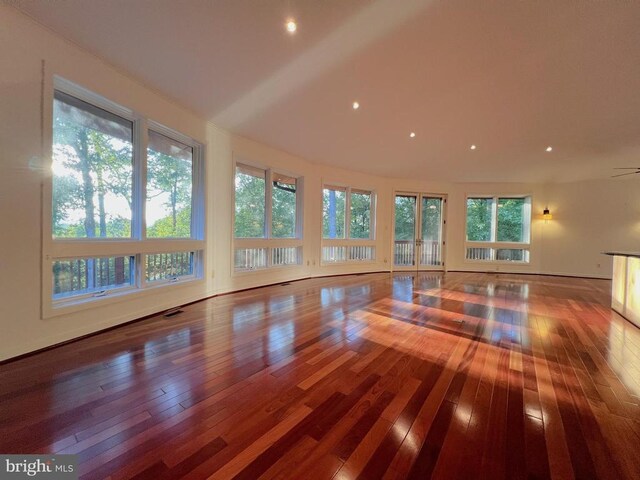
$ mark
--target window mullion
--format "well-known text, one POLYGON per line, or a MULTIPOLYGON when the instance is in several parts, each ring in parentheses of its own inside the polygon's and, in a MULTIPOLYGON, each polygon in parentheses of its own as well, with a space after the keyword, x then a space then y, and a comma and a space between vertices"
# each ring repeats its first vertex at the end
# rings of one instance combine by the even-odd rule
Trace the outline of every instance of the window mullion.
POLYGON ((272 235, 272 176, 272 169, 265 170, 265 178, 266 182, 265 189, 265 238, 269 239, 272 235))
MULTIPOLYGON (((146 239, 146 199, 147 165, 148 125, 146 119, 139 119, 135 122, 134 129, 134 167, 133 172, 134 180, 132 200, 133 210, 132 214, 133 218, 132 233, 133 238, 140 240, 146 239)), ((139 253, 134 256, 134 284, 141 289, 146 287, 144 261, 145 255, 139 253)))
POLYGON ((146 202, 147 153, 148 135, 148 127, 145 119, 139 119, 135 121, 134 132, 134 152, 132 208, 132 238, 141 240, 146 238, 146 224, 145 220, 146 202))
POLYGON ((498 237, 497 238, 498 218, 497 212, 498 206, 498 197, 494 197, 493 199, 492 214, 492 229, 491 236, 492 234, 491 240, 492 242, 496 242, 498 237))
POLYGON ((345 222, 345 239, 351 239, 351 187, 347 187, 345 191, 345 222))

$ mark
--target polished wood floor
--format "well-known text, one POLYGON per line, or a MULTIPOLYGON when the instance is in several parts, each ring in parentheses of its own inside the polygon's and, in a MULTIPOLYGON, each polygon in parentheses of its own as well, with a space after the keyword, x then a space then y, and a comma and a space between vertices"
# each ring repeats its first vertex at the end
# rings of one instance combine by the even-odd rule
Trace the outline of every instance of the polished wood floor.
POLYGON ((186 307, 180 316, 153 318, 0 366, 0 453, 75 453, 79 457, 81 478, 343 479, 510 478, 640 479, 640 330, 609 310, 610 282, 556 277, 451 273, 408 275, 377 274, 309 280, 220 297, 186 307))

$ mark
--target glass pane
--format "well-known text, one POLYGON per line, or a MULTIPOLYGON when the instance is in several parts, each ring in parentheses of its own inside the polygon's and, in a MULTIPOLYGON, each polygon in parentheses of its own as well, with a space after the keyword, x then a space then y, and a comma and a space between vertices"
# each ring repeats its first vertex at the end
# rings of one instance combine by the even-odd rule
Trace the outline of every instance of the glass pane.
POLYGON ((149 131, 149 140, 147 158, 147 188, 146 215, 147 237, 154 238, 191 238, 192 183, 193 171, 193 148, 176 141, 153 131, 149 131))
POLYGON ((350 227, 349 238, 358 239, 367 239, 371 238, 371 230, 370 232, 372 194, 370 192, 358 191, 351 191, 350 206, 350 227))
POLYGON ((408 266, 415 265, 415 234, 416 212, 417 200, 416 196, 397 195, 395 199, 395 233, 394 256, 394 264, 400 266, 408 266))
POLYGON ((150 255, 146 255, 146 263, 145 267, 146 273, 146 280, 150 282, 169 279, 177 279, 181 277, 193 275, 193 252, 173 252, 171 253, 163 253, 150 255))
POLYGON ((422 237, 423 241, 436 242, 440 242, 441 238, 442 210, 442 198, 436 198, 422 197, 422 237))
POLYGON ((265 248, 253 248, 249 249, 237 249, 235 252, 234 265, 236 270, 251 270, 263 268, 266 268, 267 264, 267 258, 268 250, 265 248))
POLYGON ((272 193, 272 238, 292 238, 296 236, 296 206, 297 184, 296 179, 294 178, 279 174, 273 174, 272 193))
POLYGON ((397 195, 395 201, 395 240, 411 241, 415 241, 416 202, 416 196, 407 196, 397 195))
POLYGON ((131 237, 133 160, 132 138, 133 126, 132 122, 56 90, 54 97, 53 111, 52 200, 52 237, 57 238, 122 238, 131 237))
POLYGON ((299 264, 300 253, 300 249, 297 247, 277 247, 272 249, 272 265, 277 266, 291 265, 295 265, 299 264))
POLYGON ((235 223, 234 232, 236 238, 263 238, 265 235, 265 171, 255 168, 238 165, 235 178, 235 223))
POLYGON ((346 209, 345 204, 346 196, 345 189, 331 188, 323 188, 323 238, 345 238, 345 213, 346 209))
POLYGON ((496 249, 496 260, 502 261, 529 262, 529 251, 524 249, 496 249))
POLYGON ((101 292, 107 290, 120 287, 133 285, 134 277, 133 273, 134 257, 125 257, 95 258, 88 258, 68 260, 58 260, 53 262, 53 300, 78 295, 101 292))
POLYGON ((522 242, 529 241, 525 237, 525 228, 524 221, 525 215, 524 211, 525 207, 525 198, 498 198, 498 213, 497 240, 507 242, 522 242))
POLYGON ((436 266, 441 265, 442 218, 442 198, 434 197, 422 197, 422 204, 421 208, 422 218, 422 240, 420 264, 425 265, 436 266))
POLYGON ((492 256, 493 256, 493 248, 484 248, 470 247, 466 249, 466 260, 476 260, 489 261, 493 260, 492 256))
POLYGON ((345 246, 326 246, 322 248, 322 262, 342 262, 346 261, 347 249, 345 246))
POLYGON ((350 246, 348 252, 349 260, 366 261, 373 261, 375 254, 375 247, 371 246, 350 246))
POLYGON ((468 241, 492 241, 492 213, 494 200, 491 198, 467 198, 467 219, 466 232, 468 241))

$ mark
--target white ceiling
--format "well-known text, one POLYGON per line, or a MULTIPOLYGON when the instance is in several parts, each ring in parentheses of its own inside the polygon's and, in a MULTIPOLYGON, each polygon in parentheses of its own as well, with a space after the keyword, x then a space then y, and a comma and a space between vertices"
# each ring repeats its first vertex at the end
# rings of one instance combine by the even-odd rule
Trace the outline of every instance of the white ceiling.
POLYGON ((557 181, 610 177, 613 166, 640 166, 640 1, 546 0, 530 1, 500 0, 104 0, 12 0, 14 5, 65 37, 123 69, 220 126, 314 161, 386 176, 455 181, 557 181), (298 21, 298 32, 288 36, 283 26, 290 15, 298 21), (356 112, 350 106, 356 98, 362 106, 356 112), (544 152, 552 144, 553 153, 544 152))

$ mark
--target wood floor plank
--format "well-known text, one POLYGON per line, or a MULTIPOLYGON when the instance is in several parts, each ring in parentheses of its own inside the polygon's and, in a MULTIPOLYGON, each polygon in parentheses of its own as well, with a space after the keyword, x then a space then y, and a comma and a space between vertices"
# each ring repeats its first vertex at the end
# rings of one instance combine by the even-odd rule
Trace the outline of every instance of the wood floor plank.
POLYGON ((183 313, 172 318, 154 317, 0 366, 0 453, 76 453, 82 479, 288 479, 292 478, 339 479, 601 478, 640 479, 640 464, 635 448, 640 440, 640 330, 610 310, 610 281, 531 275, 469 273, 384 273, 307 280, 212 298, 183 307, 183 313))

